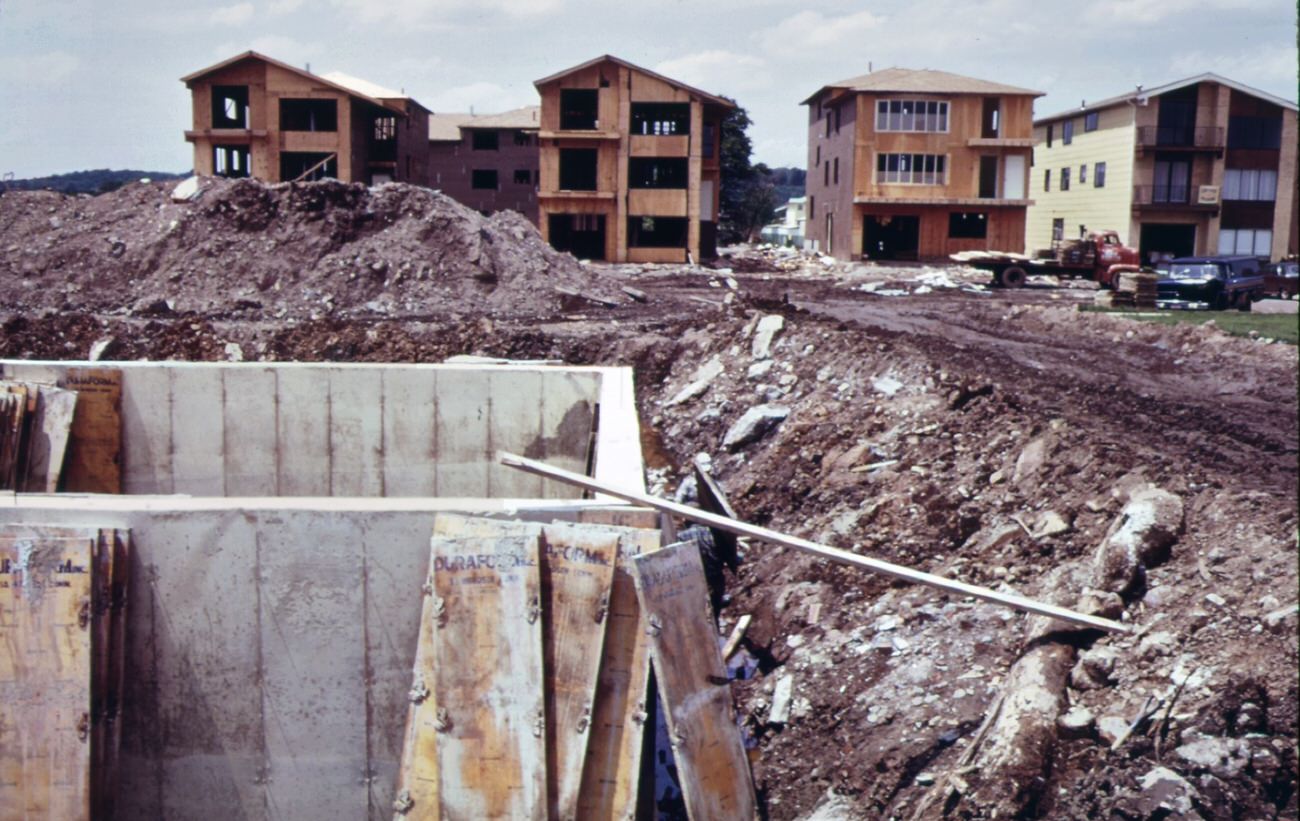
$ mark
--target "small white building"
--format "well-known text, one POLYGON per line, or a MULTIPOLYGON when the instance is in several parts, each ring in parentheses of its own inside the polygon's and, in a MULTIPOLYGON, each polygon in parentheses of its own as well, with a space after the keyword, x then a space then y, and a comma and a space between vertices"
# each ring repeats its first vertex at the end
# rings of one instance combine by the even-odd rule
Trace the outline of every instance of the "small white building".
POLYGON ((760 235, 763 241, 782 246, 788 245, 798 248, 803 248, 806 220, 807 196, 790 198, 787 203, 775 209, 776 220, 762 229, 760 235))

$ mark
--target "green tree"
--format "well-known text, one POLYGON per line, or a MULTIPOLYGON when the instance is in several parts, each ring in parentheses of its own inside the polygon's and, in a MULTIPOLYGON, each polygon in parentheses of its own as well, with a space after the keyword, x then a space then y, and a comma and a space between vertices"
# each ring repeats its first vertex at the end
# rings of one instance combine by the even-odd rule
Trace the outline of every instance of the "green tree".
POLYGON ((719 240, 724 243, 751 241, 756 238, 760 229, 772 219, 777 204, 775 191, 769 169, 763 164, 751 164, 752 144, 747 132, 752 123, 745 108, 738 106, 728 113, 721 123, 720 176, 719 240))

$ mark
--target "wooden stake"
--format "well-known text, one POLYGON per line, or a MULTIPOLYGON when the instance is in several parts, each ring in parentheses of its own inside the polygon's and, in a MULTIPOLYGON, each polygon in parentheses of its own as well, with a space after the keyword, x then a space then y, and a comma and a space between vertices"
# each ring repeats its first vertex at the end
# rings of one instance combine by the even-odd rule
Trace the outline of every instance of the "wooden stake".
POLYGON ((860 555, 690 507, 635 491, 623 490, 593 479, 514 454, 500 452, 497 457, 502 464, 682 517, 702 524, 815 555, 830 560, 912 582, 924 584, 959 596, 968 596, 1085 627, 1123 634, 1130 632, 1127 626, 1111 620, 1081 613, 1014 594, 1004 593, 860 555))

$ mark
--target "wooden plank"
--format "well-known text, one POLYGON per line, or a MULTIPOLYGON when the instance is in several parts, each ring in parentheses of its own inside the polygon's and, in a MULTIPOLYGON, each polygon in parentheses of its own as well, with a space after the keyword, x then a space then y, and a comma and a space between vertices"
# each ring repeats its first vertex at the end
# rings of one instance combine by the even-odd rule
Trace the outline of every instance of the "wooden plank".
POLYGON ((43 536, 38 528, 21 533, 8 528, 0 539, 0 648, 0 755, 0 818, 88 819, 90 815, 90 697, 92 649, 89 631, 94 538, 86 537, 43 536))
POLYGON ((694 821, 730 819, 752 821, 757 810, 748 760, 734 714, 731 691, 718 644, 702 563, 695 543, 679 543, 633 559, 637 593, 648 623, 657 682, 666 707, 666 719, 688 815, 694 821))
POLYGON ((0 385, 0 490, 16 490, 18 486, 27 406, 27 389, 21 384, 9 382, 0 385))
POLYGON ((63 490, 74 492, 120 494, 122 490, 122 375, 120 370, 103 368, 76 368, 67 370, 58 381, 59 386, 76 392, 77 400, 71 428, 63 474, 63 490))
POLYGON ((632 566, 632 557, 659 549, 660 532, 656 530, 620 528, 619 552, 611 587, 609 611, 577 816, 583 819, 627 821, 636 817, 636 811, 646 710, 645 703, 649 669, 649 643, 636 594, 632 566))
POLYGON ((108 738, 107 726, 108 712, 107 700, 111 667, 111 608, 113 564, 117 556, 114 546, 114 531, 101 530, 94 534, 91 615, 91 642, 92 658, 90 696, 91 710, 90 740, 91 794, 91 808, 96 817, 105 817, 100 807, 100 800, 104 793, 108 750, 107 744, 108 738))
POLYGON ((26 462, 20 487, 25 492, 51 493, 57 491, 62 472, 77 401, 77 393, 46 385, 32 386, 37 396, 36 413, 30 428, 26 462))
POLYGON ((443 818, 489 819, 546 819, 545 722, 537 539, 514 536, 435 538, 431 540, 434 613, 431 642, 434 658, 432 690, 437 703, 436 730, 440 807, 443 818))
POLYGON ((611 584, 618 553, 619 533, 597 525, 569 525, 556 523, 542 529, 541 554, 542 617, 546 707, 547 793, 550 819, 570 819, 576 817, 584 763, 593 718, 594 700, 610 603, 611 584))
POLYGON ((130 531, 115 529, 112 533, 112 554, 111 565, 108 638, 110 645, 108 660, 107 691, 104 696, 106 715, 104 746, 105 754, 96 817, 111 818, 115 816, 119 792, 120 757, 123 721, 122 709, 125 687, 128 585, 131 550, 130 531))

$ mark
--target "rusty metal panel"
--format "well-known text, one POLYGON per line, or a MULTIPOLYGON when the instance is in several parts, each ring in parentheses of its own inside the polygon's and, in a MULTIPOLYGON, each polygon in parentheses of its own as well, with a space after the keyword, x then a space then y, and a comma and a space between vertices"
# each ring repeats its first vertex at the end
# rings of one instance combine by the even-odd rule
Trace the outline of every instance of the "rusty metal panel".
POLYGON ((583 769, 593 715, 593 705, 610 602, 610 588, 618 553, 619 535, 612 529, 594 525, 568 525, 556 523, 543 528, 541 547, 542 610, 547 732, 549 817, 553 819, 575 819, 583 769))
POLYGON ((435 719, 441 815, 449 819, 546 819, 546 770, 540 585, 536 538, 509 535, 497 537, 433 537, 431 545, 433 684, 430 688, 437 703, 435 719))
POLYGON ((649 666, 649 643, 636 594, 633 576, 632 557, 658 549, 661 535, 659 530, 619 528, 618 558, 611 585, 607 623, 578 807, 577 817, 599 821, 632 821, 636 815, 642 744, 646 714, 645 703, 649 666))
POLYGON ((95 542, 94 536, 44 535, 35 527, 18 534, 11 530, 0 534, 0 689, 0 818, 55 819, 86 819, 90 818, 91 772, 90 750, 92 657, 92 576, 95 542))
POLYGON ((729 683, 718 647, 718 640, 698 547, 693 543, 680 543, 634 558, 637 593, 648 622, 657 681, 666 707, 666 718, 687 811, 693 821, 753 820, 756 806, 749 765, 735 717, 729 683))

